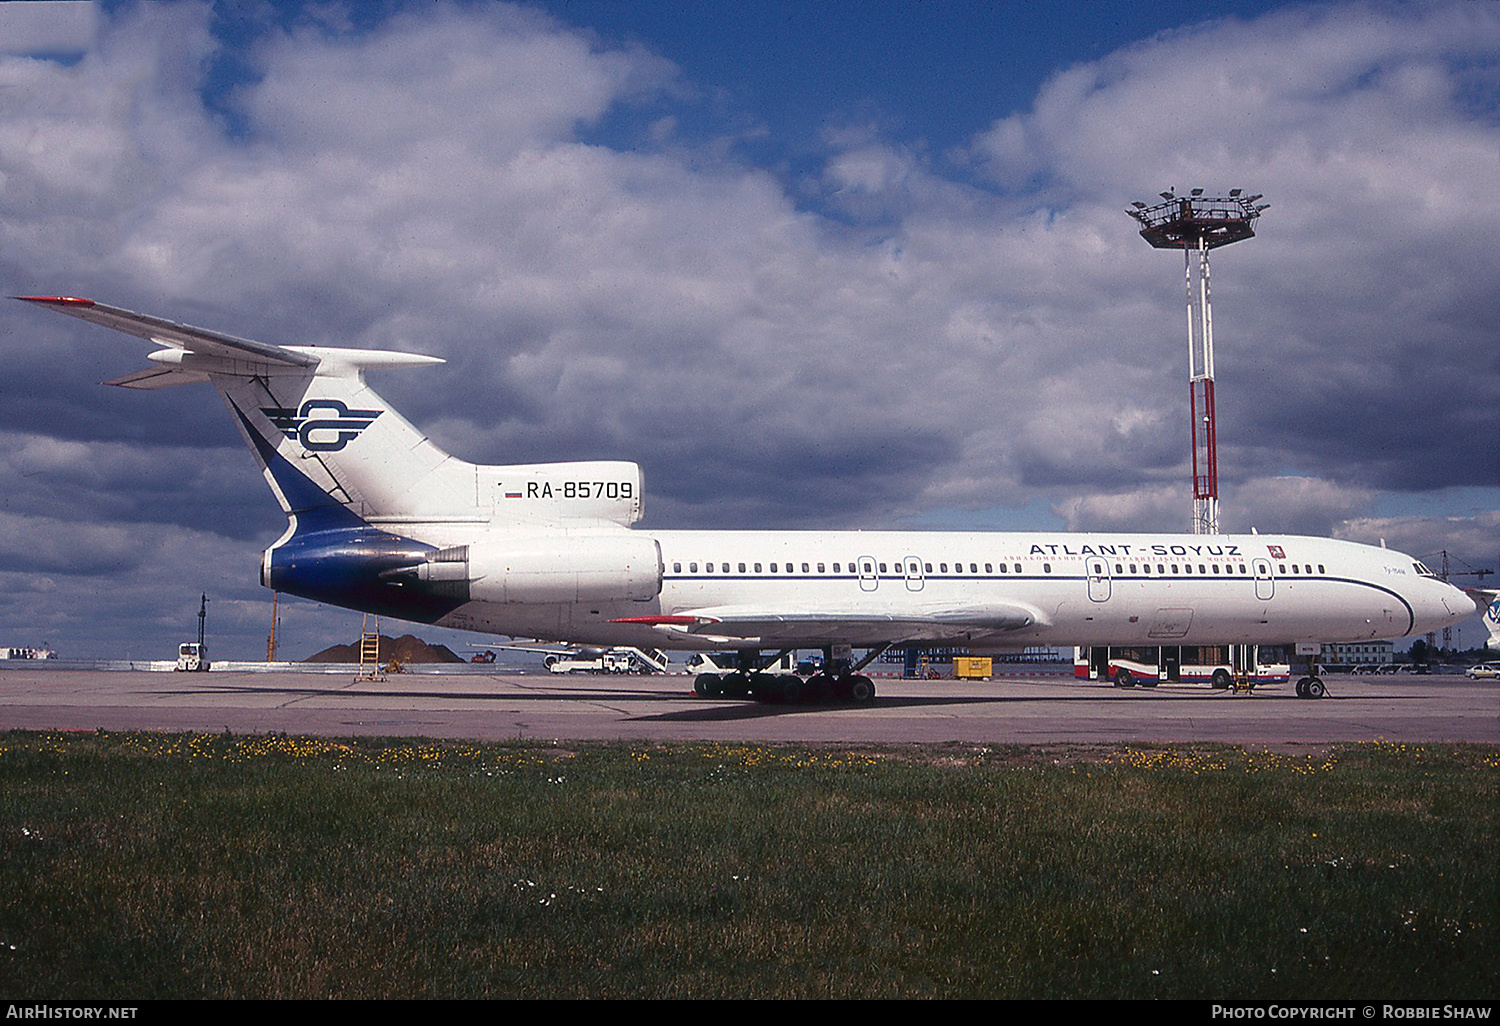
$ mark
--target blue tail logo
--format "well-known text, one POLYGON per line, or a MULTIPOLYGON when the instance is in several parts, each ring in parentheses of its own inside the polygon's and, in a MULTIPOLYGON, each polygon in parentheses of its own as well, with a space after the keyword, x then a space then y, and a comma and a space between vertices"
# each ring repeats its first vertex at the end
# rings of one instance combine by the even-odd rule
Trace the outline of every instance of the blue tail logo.
POLYGON ((382 414, 380 410, 350 410, 343 401, 335 399, 308 399, 296 410, 280 407, 261 408, 261 410, 287 438, 299 441, 306 450, 317 452, 340 452, 382 414))

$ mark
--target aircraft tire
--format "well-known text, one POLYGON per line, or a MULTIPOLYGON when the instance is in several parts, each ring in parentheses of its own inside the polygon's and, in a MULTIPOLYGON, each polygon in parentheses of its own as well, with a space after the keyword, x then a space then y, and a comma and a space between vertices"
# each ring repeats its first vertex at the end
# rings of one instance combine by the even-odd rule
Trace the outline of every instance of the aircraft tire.
POLYGON ((695 678, 694 691, 701 697, 712 697, 722 693, 723 689, 722 683, 718 675, 710 673, 702 673, 695 678))
POLYGON ((761 671, 757 671, 745 675, 745 685, 743 689, 732 693, 739 697, 745 697, 762 694, 777 687, 777 680, 775 676, 761 671))
POLYGON ((849 696, 849 675, 833 676, 829 673, 819 673, 806 679, 809 685, 814 679, 820 683, 815 692, 820 703, 830 699, 840 703, 849 696))
POLYGON ((842 685, 842 679, 831 678, 828 674, 818 673, 809 676, 803 684, 801 694, 802 700, 811 703, 827 702, 831 696, 836 698, 842 685))
POLYGON ((1324 684, 1320 678, 1316 677, 1310 677, 1305 690, 1307 698, 1317 699, 1325 697, 1327 692, 1324 684))
POLYGON ((751 693, 754 687, 754 676, 739 670, 735 670, 726 674, 721 678, 722 684, 722 693, 731 697, 745 697, 751 693))
POLYGON ((787 675, 777 679, 779 686, 778 699, 785 704, 796 704, 804 698, 805 690, 804 682, 798 677, 787 675))
POLYGON ((874 701, 875 695, 875 685, 871 679, 861 674, 849 677, 849 700, 856 704, 868 704, 874 701))
POLYGON ((1299 698, 1305 698, 1309 697, 1307 691, 1307 686, 1309 682, 1309 677, 1303 677, 1296 682, 1295 689, 1296 696, 1299 698))

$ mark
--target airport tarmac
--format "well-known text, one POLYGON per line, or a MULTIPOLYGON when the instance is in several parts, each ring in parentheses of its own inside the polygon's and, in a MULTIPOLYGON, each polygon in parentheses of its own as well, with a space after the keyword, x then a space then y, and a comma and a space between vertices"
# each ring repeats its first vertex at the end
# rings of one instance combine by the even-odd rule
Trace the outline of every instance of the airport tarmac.
POLYGON ((393 675, 384 681, 357 681, 343 674, 217 672, 200 674, 8 668, 0 669, 0 729, 213 731, 249 734, 277 732, 326 736, 379 735, 479 739, 601 739, 888 744, 962 742, 1013 744, 1157 742, 1220 742, 1253 745, 1312 744, 1366 740, 1500 744, 1500 683, 1456 677, 1329 677, 1330 696, 1320 700, 1297 699, 1290 684, 1261 687, 1244 694, 1216 691, 1198 684, 1127 689, 1057 678, 1010 678, 988 682, 881 679, 874 705, 785 706, 695 696, 688 676, 556 676, 544 674, 393 675))

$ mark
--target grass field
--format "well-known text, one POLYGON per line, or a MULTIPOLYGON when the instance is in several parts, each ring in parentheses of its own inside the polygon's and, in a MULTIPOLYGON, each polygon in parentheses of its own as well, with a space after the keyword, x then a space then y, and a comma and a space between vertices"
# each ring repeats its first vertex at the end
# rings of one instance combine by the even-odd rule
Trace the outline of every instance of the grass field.
POLYGON ((967 746, 863 750, 715 745, 483 744, 202 735, 0 734, 0 987, 11 998, 336 997, 946 997, 1491 998, 1500 991, 1499 751, 1485 747, 1357 744, 1292 755, 1225 747, 990 749, 967 746))

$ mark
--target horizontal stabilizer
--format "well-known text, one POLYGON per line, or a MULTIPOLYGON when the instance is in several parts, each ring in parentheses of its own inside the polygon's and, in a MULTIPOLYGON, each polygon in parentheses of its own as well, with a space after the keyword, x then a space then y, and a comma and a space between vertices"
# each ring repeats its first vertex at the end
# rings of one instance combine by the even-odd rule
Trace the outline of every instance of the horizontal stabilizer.
MULTIPOLYGON (((75 297, 18 296, 14 298, 48 307, 59 312, 169 347, 232 360, 252 359, 256 361, 302 367, 314 367, 320 362, 317 356, 270 344, 240 338, 75 297)), ((152 387, 128 383, 126 387, 152 387)), ((114 383, 126 384, 126 379, 120 379, 114 383)))
POLYGON ((152 367, 104 382, 102 384, 145 390, 151 390, 210 381, 209 377, 206 373, 184 371, 178 368, 162 367, 152 367))

